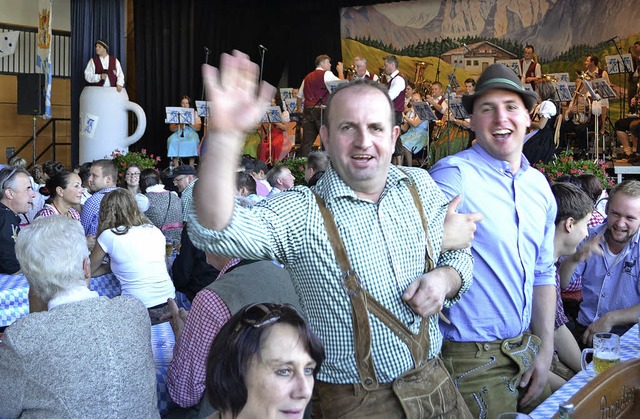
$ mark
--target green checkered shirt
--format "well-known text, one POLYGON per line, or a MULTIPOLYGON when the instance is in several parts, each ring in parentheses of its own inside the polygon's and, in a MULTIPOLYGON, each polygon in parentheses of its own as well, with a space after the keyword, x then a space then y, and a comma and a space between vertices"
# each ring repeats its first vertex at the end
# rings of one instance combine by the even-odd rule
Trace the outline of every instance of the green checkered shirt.
MULTIPOLYGON (((341 271, 337 263, 318 207, 312 192, 308 187, 295 187, 249 208, 236 207, 229 225, 219 232, 201 227, 193 207, 188 216, 188 232, 194 244, 204 250, 245 259, 271 259, 282 263, 289 271, 306 317, 324 344, 326 359, 317 378, 330 383, 358 383, 359 377, 354 356, 353 332, 350 301, 341 284, 341 271)), ((401 298, 408 285, 423 274, 425 266, 425 236, 420 217, 407 186, 409 178, 394 166, 390 167, 385 188, 377 203, 358 198, 330 166, 315 188, 333 215, 353 268, 360 275, 363 287, 416 334, 421 320, 401 298)), ((473 262, 469 250, 441 253, 442 229, 448 201, 424 169, 406 169, 418 189, 428 222, 429 236, 438 266, 450 266, 460 274, 462 281, 460 293, 452 300, 445 300, 445 307, 453 303, 470 287, 473 262)), ((374 365, 379 382, 388 383, 413 366, 411 355, 404 343, 373 315, 369 315, 374 365)), ((438 355, 443 342, 436 315, 428 320, 431 337, 430 358, 438 355)))

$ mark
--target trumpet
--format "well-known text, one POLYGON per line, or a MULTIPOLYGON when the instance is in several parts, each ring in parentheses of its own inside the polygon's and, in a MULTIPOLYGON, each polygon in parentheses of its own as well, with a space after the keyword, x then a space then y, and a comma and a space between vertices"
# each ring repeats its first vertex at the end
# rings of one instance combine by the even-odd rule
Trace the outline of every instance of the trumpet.
POLYGON ((588 81, 589 81, 593 78, 586 72, 576 70, 576 73, 580 79, 588 81))

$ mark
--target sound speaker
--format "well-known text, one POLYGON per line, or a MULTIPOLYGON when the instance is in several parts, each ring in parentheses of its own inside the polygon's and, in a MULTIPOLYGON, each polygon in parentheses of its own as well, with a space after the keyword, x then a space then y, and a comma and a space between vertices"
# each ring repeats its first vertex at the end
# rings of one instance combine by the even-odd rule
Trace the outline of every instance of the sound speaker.
POLYGON ((45 106, 45 78, 44 74, 18 74, 18 115, 40 115, 44 114, 45 106))

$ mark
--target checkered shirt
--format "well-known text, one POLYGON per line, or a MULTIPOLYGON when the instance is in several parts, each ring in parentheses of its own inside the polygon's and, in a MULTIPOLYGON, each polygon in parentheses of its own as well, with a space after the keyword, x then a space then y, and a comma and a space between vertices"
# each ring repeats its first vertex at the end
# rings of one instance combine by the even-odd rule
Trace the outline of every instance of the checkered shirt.
POLYGON ((109 187, 111 188, 106 188, 94 193, 85 203, 82 209, 81 216, 81 222, 85 232, 85 235, 96 235, 97 233, 100 205, 103 198, 107 193, 117 188, 115 187, 109 187))
POLYGON ((167 387, 172 400, 182 407, 188 407, 197 404, 201 399, 205 391, 206 363, 210 348, 215 337, 223 326, 231 318, 231 313, 222 299, 213 291, 206 288, 199 292, 194 299, 185 325, 181 335, 174 347, 174 356, 168 369, 167 380, 167 387))
MULTIPOLYGON (((312 327, 324 344, 327 356, 317 379, 333 383, 358 383, 359 379, 354 353, 350 299, 342 287, 341 274, 313 193, 306 187, 294 187, 250 208, 236 207, 229 226, 218 232, 201 227, 193 206, 188 217, 189 236, 197 247, 219 254, 251 260, 270 259, 283 264, 290 273, 302 307, 312 327)), ((407 186, 410 179, 396 167, 390 166, 385 188, 377 202, 359 199, 330 166, 314 188, 325 201, 334 218, 354 270, 359 274, 364 288, 414 332, 418 332, 421 319, 401 298, 408 285, 421 276, 425 266, 425 237, 420 217, 407 186)), ((448 202, 426 171, 419 169, 407 169, 419 192, 429 229, 429 237, 438 266, 450 266, 460 274, 462 285, 460 292, 451 300, 444 300, 448 308, 470 287, 473 262, 469 250, 441 253, 442 230, 448 202)), ((374 316, 369 315, 372 340, 372 354, 379 383, 388 383, 414 366, 409 350, 399 338, 374 316)), ((435 315, 429 318, 430 343, 429 356, 436 357, 441 350, 442 338, 435 315)))
MULTIPOLYGON (((35 218, 51 216, 56 215, 61 215, 53 206, 49 204, 45 204, 45 206, 36 214, 35 218)), ((72 207, 71 206, 68 210, 68 217, 69 217, 75 220, 80 221, 80 213, 72 207)))
POLYGON ((592 213, 592 214, 588 223, 588 227, 595 227, 605 222, 605 218, 599 211, 595 210, 592 213))

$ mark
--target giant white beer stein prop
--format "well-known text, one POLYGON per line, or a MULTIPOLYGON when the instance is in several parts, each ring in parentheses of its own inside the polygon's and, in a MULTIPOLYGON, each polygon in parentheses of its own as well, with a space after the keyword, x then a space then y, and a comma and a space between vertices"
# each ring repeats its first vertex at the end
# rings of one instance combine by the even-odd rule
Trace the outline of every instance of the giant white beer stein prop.
POLYGON ((122 150, 128 150, 128 146, 139 140, 146 130, 146 116, 142 108, 137 104, 130 101, 125 88, 118 92, 116 87, 87 86, 83 90, 80 97, 80 130, 79 163, 90 162, 97 159, 110 158, 113 151, 117 149, 122 150), (129 137, 128 132, 128 111, 135 113, 137 120, 137 126, 135 132, 129 137))

